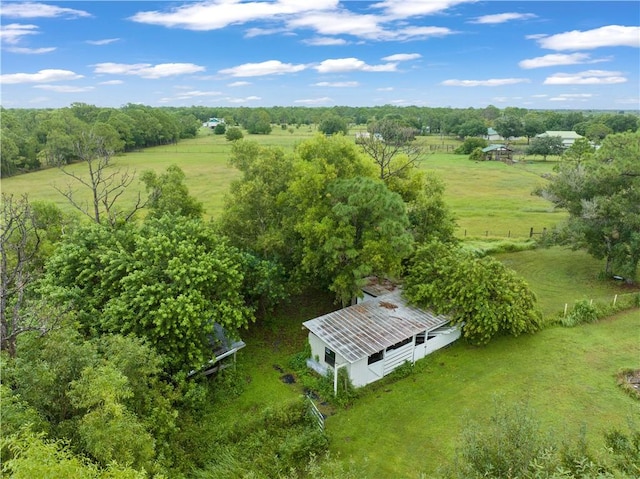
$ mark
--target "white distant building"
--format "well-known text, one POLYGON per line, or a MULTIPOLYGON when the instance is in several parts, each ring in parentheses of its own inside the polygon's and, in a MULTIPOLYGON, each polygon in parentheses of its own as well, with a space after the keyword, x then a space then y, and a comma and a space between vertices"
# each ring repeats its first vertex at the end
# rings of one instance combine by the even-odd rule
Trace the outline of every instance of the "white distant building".
POLYGON ((564 148, 568 148, 573 145, 574 142, 579 139, 584 137, 573 131, 546 131, 546 132, 536 135, 536 137, 552 137, 557 136, 562 139, 562 145, 564 148))
POLYGON ((224 124, 226 120, 213 117, 208 120, 208 121, 203 123, 203 127, 214 128, 219 124, 224 124))

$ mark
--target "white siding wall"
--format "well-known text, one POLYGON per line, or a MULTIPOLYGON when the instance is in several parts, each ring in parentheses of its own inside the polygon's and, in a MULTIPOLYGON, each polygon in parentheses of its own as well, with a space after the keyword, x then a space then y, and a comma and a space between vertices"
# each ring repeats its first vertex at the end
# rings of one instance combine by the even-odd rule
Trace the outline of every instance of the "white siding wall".
POLYGON ((412 342, 400 348, 389 351, 385 351, 384 364, 384 375, 387 375, 407 361, 412 362, 413 360, 413 352, 414 346, 412 342))
POLYGON ((426 348, 425 355, 444 347, 458 339, 461 335, 461 331, 457 328, 451 328, 449 331, 437 334, 435 338, 429 339, 426 342, 426 348))
MULTIPOLYGON (((394 350, 385 351, 384 359, 369 365, 367 357, 346 366, 347 371, 352 382, 355 387, 361 387, 376 381, 394 370, 406 361, 414 362, 424 357, 434 351, 452 343, 460 337, 462 332, 457 328, 439 328, 435 338, 427 339, 424 344, 414 346, 413 342, 394 350)), ((312 359, 318 358, 319 363, 328 367, 333 375, 333 367, 324 362, 326 344, 313 333, 309 333, 309 341, 312 352, 312 359)), ((346 363, 346 359, 336 352, 336 366, 346 363)))

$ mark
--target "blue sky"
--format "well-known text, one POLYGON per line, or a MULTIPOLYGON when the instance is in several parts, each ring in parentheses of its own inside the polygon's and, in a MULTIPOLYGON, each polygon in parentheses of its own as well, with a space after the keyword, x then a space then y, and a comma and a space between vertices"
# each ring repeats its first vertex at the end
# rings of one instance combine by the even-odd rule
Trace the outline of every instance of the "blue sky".
POLYGON ((640 100, 640 1, 574 1, 377 0, 369 1, 309 0, 108 1, 22 2, 1 0, 1 105, 7 108, 63 107, 75 102, 115 107, 134 102, 154 106, 370 106, 388 104, 403 106, 455 107, 515 106, 531 109, 639 109, 640 100))

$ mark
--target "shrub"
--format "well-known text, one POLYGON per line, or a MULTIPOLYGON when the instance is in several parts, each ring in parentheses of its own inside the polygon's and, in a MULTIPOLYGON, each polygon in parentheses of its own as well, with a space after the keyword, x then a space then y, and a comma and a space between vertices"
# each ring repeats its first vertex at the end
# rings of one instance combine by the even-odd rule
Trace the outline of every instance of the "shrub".
POLYGON ((489 424, 486 428, 481 428, 476 424, 472 424, 463 434, 462 445, 456 456, 455 468, 448 477, 471 478, 481 477, 502 478, 524 477, 527 472, 532 461, 541 456, 551 447, 548 441, 542 436, 539 424, 534 413, 524 404, 518 403, 513 406, 506 406, 503 401, 496 399, 494 403, 494 411, 489 424))
POLYGON ((469 137, 464 140, 463 144, 458 147, 453 153, 460 154, 471 154, 475 149, 480 148, 480 149, 484 148, 489 145, 486 139, 475 137, 469 137))
POLYGON ((480 147, 478 147, 473 150, 469 156, 469 160, 476 161, 484 161, 485 159, 484 153, 480 147))
POLYGON ((223 123, 218 123, 214 129, 214 131, 213 131, 215 135, 221 135, 225 134, 226 130, 226 125, 223 123))
POLYGON ((236 127, 231 127, 226 130, 226 139, 229 141, 235 141, 243 138, 243 134, 240 128, 236 127))
POLYGON ((597 308, 587 300, 586 299, 577 301, 569 314, 561 320, 562 325, 570 327, 580 324, 587 323, 592 323, 598 320, 599 317, 597 308))

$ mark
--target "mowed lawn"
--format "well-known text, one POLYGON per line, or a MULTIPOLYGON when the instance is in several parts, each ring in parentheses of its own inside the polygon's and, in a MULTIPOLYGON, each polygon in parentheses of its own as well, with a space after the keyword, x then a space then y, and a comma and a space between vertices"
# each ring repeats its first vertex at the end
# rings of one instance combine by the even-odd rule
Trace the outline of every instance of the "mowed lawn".
POLYGON ((421 471, 429 477, 441 466, 451 460, 460 441, 460 435, 471 420, 485 424, 494 410, 494 401, 510 404, 524 400, 534 411, 545 430, 554 432, 560 442, 565 438, 578 439, 581 428, 586 427, 587 440, 596 448, 602 446, 602 433, 616 427, 625 430, 629 418, 639 419, 639 404, 616 385, 615 374, 623 367, 639 367, 640 355, 639 333, 640 311, 634 310, 597 323, 573 328, 552 327, 536 334, 515 338, 501 338, 484 347, 475 348, 461 342, 428 356, 419 367, 420 371, 402 380, 372 387, 347 410, 341 410, 326 421, 332 452, 347 460, 351 459, 363 465, 371 478, 418 478, 421 471))

